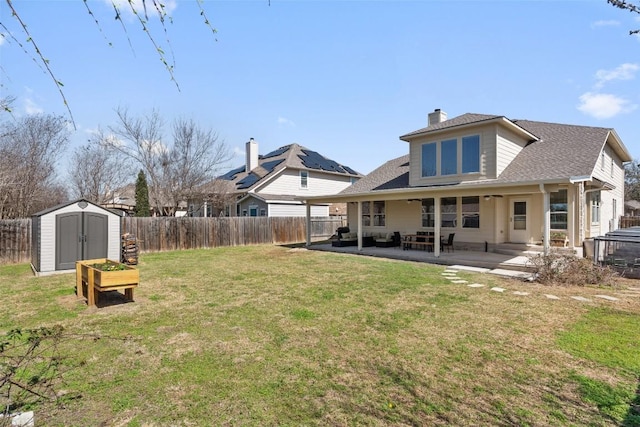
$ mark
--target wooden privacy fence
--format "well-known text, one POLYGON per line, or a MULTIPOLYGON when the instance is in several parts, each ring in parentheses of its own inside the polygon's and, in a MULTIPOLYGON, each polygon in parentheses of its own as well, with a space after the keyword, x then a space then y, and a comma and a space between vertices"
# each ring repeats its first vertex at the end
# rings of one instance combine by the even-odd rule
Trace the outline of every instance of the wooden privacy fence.
POLYGON ((0 264, 5 263, 18 263, 30 261, 31 251, 31 219, 17 219, 15 220, 0 220, 0 264))
MULTIPOLYGON (((122 233, 129 233, 135 235, 138 240, 138 246, 141 251, 160 251, 199 248, 208 248, 224 246, 236 246, 258 244, 279 244, 298 243, 306 241, 306 217, 221 217, 217 218, 161 217, 142 218, 132 217, 124 217, 122 221, 122 233)), ((311 235, 313 239, 328 238, 333 234, 336 228, 343 225, 344 220, 340 217, 313 217, 311 221, 311 235)))
MULTIPOLYGON (((134 234, 138 240, 138 250, 143 251, 159 251, 226 246, 235 246, 257 244, 284 244, 306 242, 306 217, 226 217, 214 218, 164 217, 122 217, 121 222, 121 232, 134 234)), ((31 218, 14 220, 0 220, 0 263, 22 263, 31 261, 31 218)), ((312 217, 311 222, 311 235, 314 240, 326 239, 335 233, 335 229, 346 224, 344 217, 312 217)))
POLYGON ((620 217, 619 229, 620 228, 626 228, 640 226, 640 216, 622 216, 624 217, 620 217))

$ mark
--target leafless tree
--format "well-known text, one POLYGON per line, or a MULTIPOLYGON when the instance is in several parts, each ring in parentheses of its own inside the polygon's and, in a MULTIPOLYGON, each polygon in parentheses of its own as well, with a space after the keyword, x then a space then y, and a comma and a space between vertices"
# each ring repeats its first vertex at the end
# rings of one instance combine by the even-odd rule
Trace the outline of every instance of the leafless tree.
POLYGON ((146 174, 149 184, 150 203, 156 210, 173 216, 181 201, 186 201, 196 193, 196 188, 213 178, 231 157, 228 147, 213 130, 200 128, 193 120, 177 120, 173 123, 171 139, 164 138, 164 122, 156 110, 142 118, 131 116, 126 109, 118 108, 116 112, 118 119, 118 125, 109 128, 113 136, 104 138, 103 143, 121 152, 139 164, 146 174))
POLYGON ((61 201, 60 197, 66 197, 61 193, 60 185, 56 180, 56 163, 68 143, 70 135, 65 118, 49 115, 34 115, 5 122, 0 125, 0 182, 0 218, 20 218, 29 216, 40 209, 61 201))
POLYGON ((114 191, 122 187, 134 180, 136 168, 132 167, 130 159, 121 152, 101 142, 108 138, 101 133, 97 133, 86 145, 77 148, 72 155, 69 184, 75 197, 85 198, 98 204, 106 203, 114 198, 114 191))
MULTIPOLYGON (((607 2, 615 7, 625 10, 627 10, 632 13, 636 13, 640 14, 640 3, 636 1, 637 5, 630 1, 618 0, 607 0, 607 2)), ((640 28, 635 30, 630 30, 629 35, 640 34, 640 28)))

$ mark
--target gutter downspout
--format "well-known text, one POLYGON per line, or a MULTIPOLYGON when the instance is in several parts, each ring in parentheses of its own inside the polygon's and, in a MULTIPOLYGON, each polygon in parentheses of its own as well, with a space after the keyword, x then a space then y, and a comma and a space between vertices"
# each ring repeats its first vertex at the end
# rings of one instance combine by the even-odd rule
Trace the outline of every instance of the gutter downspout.
POLYGON ((550 246, 550 197, 548 192, 544 189, 544 184, 540 183, 539 185, 540 191, 543 196, 543 252, 546 257, 549 254, 550 246))

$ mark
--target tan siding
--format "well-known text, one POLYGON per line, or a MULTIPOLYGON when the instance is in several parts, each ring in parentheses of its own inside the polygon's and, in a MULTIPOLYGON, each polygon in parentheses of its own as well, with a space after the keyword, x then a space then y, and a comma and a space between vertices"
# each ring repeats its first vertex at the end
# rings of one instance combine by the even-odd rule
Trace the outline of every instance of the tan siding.
POLYGON ((500 175, 502 172, 513 160, 520 152, 527 142, 524 138, 518 136, 514 133, 508 130, 501 128, 499 128, 497 136, 496 157, 496 177, 500 175))
MULTIPOLYGON (((591 235, 594 236, 600 235, 617 228, 618 218, 614 218, 613 207, 613 200, 616 199, 617 211, 617 216, 623 215, 624 195, 624 168, 622 162, 609 145, 604 145, 604 151, 605 155, 604 168, 602 166, 601 156, 598 158, 593 174, 599 180, 613 184, 616 188, 613 190, 601 192, 601 220, 600 225, 591 225, 591 235), (611 172, 611 163, 613 159, 613 175, 611 172)), ((590 210, 590 203, 588 205, 590 210)))

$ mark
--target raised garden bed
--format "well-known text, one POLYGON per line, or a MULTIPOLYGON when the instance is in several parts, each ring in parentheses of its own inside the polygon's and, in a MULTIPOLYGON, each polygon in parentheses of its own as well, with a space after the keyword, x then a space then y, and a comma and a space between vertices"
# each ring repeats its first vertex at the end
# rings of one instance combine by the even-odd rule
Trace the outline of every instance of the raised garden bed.
POLYGON ((134 267, 115 261, 103 258, 103 259, 82 260, 76 262, 76 284, 78 297, 86 297, 88 306, 95 306, 96 302, 96 292, 119 291, 124 291, 126 299, 133 301, 133 289, 139 285, 139 271, 134 267))

